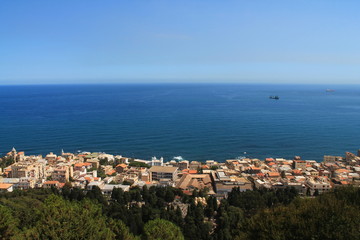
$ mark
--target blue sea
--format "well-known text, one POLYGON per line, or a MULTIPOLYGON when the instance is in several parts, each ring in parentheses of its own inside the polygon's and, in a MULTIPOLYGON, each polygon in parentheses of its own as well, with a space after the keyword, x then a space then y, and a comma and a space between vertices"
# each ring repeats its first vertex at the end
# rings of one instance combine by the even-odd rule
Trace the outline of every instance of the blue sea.
POLYGON ((324 155, 344 155, 345 151, 356 152, 360 145, 360 86, 332 86, 335 92, 325 92, 330 86, 318 85, 265 85, 243 84, 171 84, 133 85, 120 84, 116 85, 43 85, 21 86, 0 86, 0 154, 4 154, 14 147, 29 154, 45 154, 51 151, 59 154, 62 148, 65 152, 88 151, 98 151, 145 159, 149 159, 153 156, 162 156, 168 161, 174 156, 181 156, 185 159, 201 161, 211 159, 222 161, 240 156, 256 157, 262 159, 266 157, 276 157, 293 158, 296 154, 303 158, 321 161, 324 155), (269 95, 278 95, 280 100, 269 99, 269 95))

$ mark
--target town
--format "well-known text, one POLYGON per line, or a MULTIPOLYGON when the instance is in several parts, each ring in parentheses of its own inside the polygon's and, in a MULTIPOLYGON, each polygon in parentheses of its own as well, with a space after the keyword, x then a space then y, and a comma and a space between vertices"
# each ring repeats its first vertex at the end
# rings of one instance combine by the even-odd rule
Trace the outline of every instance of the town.
POLYGON ((19 152, 14 148, 1 159, 0 191, 11 192, 17 189, 24 190, 32 188, 56 188, 60 189, 66 184, 70 184, 71 187, 90 190, 96 185, 105 196, 111 194, 114 188, 120 188, 124 191, 129 191, 131 187, 156 186, 170 186, 180 189, 184 194, 192 195, 193 191, 204 191, 209 195, 222 199, 227 197, 234 187, 238 187, 242 191, 252 190, 256 188, 281 189, 294 187, 300 195, 309 196, 317 195, 337 187, 360 184, 360 150, 355 154, 346 152, 344 157, 338 156, 324 156, 323 162, 317 162, 313 160, 302 160, 300 156, 295 156, 292 160, 280 158, 267 158, 263 161, 259 159, 249 158, 230 159, 222 163, 210 160, 204 162, 183 160, 180 156, 165 163, 163 158, 154 157, 149 160, 134 159, 121 156, 102 153, 83 152, 76 154, 62 151, 60 155, 49 153, 44 157, 40 155, 36 156, 32 155, 28 156, 23 152, 19 152))

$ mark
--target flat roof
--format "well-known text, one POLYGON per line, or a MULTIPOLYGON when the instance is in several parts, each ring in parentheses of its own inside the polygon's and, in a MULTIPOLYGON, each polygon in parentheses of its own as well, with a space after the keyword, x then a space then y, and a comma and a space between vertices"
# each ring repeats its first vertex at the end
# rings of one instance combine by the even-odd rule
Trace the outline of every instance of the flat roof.
POLYGON ((151 172, 161 172, 172 173, 176 171, 177 171, 178 168, 177 167, 173 167, 159 166, 153 166, 148 170, 151 172))

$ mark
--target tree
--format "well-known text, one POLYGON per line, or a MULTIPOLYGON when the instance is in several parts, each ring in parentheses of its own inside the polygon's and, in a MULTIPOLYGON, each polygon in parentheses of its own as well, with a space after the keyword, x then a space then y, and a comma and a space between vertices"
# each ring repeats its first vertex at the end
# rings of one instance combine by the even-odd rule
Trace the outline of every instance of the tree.
POLYGON ((175 196, 171 188, 167 188, 166 191, 165 196, 165 200, 166 202, 170 202, 174 201, 175 197, 175 196))
POLYGON ((122 221, 118 220, 111 219, 108 224, 110 228, 114 233, 116 235, 115 238, 115 239, 120 240, 132 240, 136 238, 130 233, 128 228, 127 227, 122 221))
POLYGON ((17 226, 17 222, 12 216, 11 212, 7 207, 0 205, 0 239, 9 239, 16 234, 18 230, 16 226, 17 226))
POLYGON ((141 162, 140 162, 133 161, 129 163, 129 166, 138 167, 142 167, 149 168, 150 166, 145 163, 141 162))
POLYGON ((217 165, 213 165, 213 167, 212 165, 210 169, 213 170, 217 170, 219 167, 217 165))
POLYGON ((179 227, 169 221, 157 218, 157 219, 149 221, 149 222, 145 224, 144 229, 144 231, 145 239, 150 240, 181 240, 185 239, 179 227))
POLYGON ((111 231, 111 229, 107 227, 107 219, 102 213, 101 207, 88 200, 84 200, 80 202, 72 202, 65 200, 59 196, 52 195, 47 198, 44 204, 40 218, 33 228, 24 231, 23 236, 24 239, 100 239, 112 239, 115 237, 115 233, 111 231))
POLYGON ((313 196, 319 196, 319 192, 318 189, 315 189, 313 196))
POLYGON ((306 192, 306 196, 311 196, 311 193, 310 188, 307 188, 306 192))
POLYGON ((97 186, 93 186, 91 190, 87 192, 86 197, 88 198, 97 200, 98 202, 103 204, 106 205, 107 203, 107 202, 102 193, 99 187, 97 186))

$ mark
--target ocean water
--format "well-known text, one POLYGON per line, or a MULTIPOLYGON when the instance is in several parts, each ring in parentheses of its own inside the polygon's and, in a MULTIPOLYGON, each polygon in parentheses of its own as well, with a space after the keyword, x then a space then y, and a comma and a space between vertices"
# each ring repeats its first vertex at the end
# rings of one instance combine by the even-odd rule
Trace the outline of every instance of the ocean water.
POLYGON ((0 86, 0 154, 4 154, 14 147, 29 154, 45 154, 51 151, 58 153, 63 149, 70 152, 83 151, 98 151, 145 159, 155 156, 162 156, 167 160, 179 155, 188 160, 205 160, 212 159, 220 161, 240 156, 245 156, 261 158, 270 157, 293 158, 296 154, 305 159, 322 160, 324 154, 343 155, 345 151, 356 152, 360 145, 360 86, 333 86, 336 92, 325 92, 329 86, 319 85, 267 85, 175 84, 129 85, 51 85, 29 86, 0 86), (280 100, 270 100, 269 95, 278 95, 280 100))

